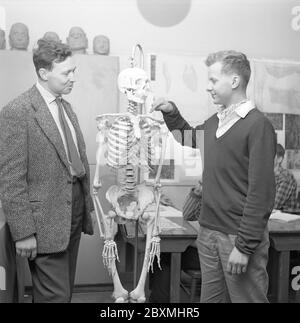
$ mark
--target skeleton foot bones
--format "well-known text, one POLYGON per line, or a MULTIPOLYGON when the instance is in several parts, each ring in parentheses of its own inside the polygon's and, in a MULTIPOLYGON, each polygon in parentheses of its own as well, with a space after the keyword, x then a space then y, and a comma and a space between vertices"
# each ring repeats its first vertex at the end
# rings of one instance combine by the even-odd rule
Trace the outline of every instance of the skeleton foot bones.
MULTIPOLYGON (((133 213, 131 209, 129 212, 132 218, 127 219, 123 217, 123 215, 129 213, 122 206, 128 205, 132 198, 130 195, 128 203, 124 203, 125 198, 122 194, 123 200, 122 198, 123 205, 118 205, 118 197, 120 194, 120 189, 116 186, 112 186, 107 192, 106 197, 111 203, 115 210, 119 210, 122 215, 121 217, 116 212, 109 211, 107 215, 104 214, 97 194, 97 190, 94 190, 93 199, 97 216, 99 229, 101 236, 104 240, 104 245, 102 255, 104 264, 107 268, 112 278, 114 286, 113 298, 115 299, 115 302, 145 302, 146 299, 144 290, 148 271, 151 269, 153 272, 153 265, 156 258, 160 269, 160 247, 159 228, 155 228, 155 214, 145 213, 140 211, 137 213, 133 213), (137 214, 141 223, 146 225, 147 229, 146 234, 146 243, 144 260, 142 270, 138 284, 134 290, 129 293, 122 286, 116 267, 116 260, 119 261, 117 246, 115 241, 113 240, 117 230, 116 229, 117 223, 124 223, 125 221, 132 220, 134 214, 137 214)), ((143 185, 139 185, 137 189, 138 193, 139 208, 144 209, 154 200, 154 196, 151 190, 143 185)))

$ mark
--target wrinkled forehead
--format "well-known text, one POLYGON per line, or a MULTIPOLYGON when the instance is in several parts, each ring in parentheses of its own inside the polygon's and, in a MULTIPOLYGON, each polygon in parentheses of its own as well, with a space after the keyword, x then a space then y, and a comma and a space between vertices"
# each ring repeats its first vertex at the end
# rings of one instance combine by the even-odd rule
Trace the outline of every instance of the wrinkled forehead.
POLYGON ((216 62, 208 67, 208 77, 211 78, 215 78, 226 77, 231 75, 235 73, 234 72, 228 71, 224 71, 224 64, 221 62, 216 62))
POLYGON ((73 71, 76 69, 76 64, 74 59, 73 56, 68 56, 64 61, 60 62, 53 62, 53 66, 52 70, 55 71, 62 73, 65 73, 73 71))

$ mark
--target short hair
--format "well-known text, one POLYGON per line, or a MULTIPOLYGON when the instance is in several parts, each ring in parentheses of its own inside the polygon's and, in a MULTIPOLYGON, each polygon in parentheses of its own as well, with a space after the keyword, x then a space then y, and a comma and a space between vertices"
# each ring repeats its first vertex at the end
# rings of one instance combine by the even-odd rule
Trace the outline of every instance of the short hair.
POLYGON ((248 84, 251 74, 251 70, 250 63, 245 54, 232 50, 226 51, 220 51, 213 53, 209 54, 205 62, 206 66, 210 66, 217 62, 221 62, 223 66, 222 69, 222 73, 229 74, 233 72, 237 74, 242 77, 243 83, 244 88, 246 88, 248 84))
POLYGON ((281 144, 277 144, 276 151, 276 156, 278 157, 282 157, 283 159, 285 154, 285 150, 284 148, 281 144))
POLYGON ((38 77, 40 77, 39 72, 39 68, 44 68, 48 70, 52 70, 54 62, 59 63, 65 61, 68 57, 72 56, 72 52, 69 46, 60 42, 53 41, 41 39, 37 42, 38 46, 33 52, 33 60, 34 64, 38 77))

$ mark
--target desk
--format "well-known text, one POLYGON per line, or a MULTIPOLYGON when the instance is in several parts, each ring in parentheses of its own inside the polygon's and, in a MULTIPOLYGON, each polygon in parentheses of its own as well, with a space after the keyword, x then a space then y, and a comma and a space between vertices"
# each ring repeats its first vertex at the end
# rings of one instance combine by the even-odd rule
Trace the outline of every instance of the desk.
MULTIPOLYGON (((276 302, 281 303, 288 302, 289 297, 290 257, 290 251, 296 250, 300 250, 300 221, 284 222, 276 220, 269 220, 268 226, 269 230, 270 244, 268 270, 270 278, 270 291, 276 302)), ((181 218, 168 218, 186 229, 174 229, 167 231, 163 231, 161 237, 161 252, 171 252, 171 281, 170 300, 172 303, 179 302, 180 285, 181 253, 197 238, 197 230, 181 218)), ((120 227, 123 240, 134 246, 135 240, 135 222, 131 222, 120 227)), ((139 235, 139 240, 138 249, 140 253, 144 253, 145 243, 145 236, 141 229, 139 235)), ((129 259, 124 259, 121 261, 129 261, 129 259)))
POLYGON ((270 275, 270 280, 271 294, 275 296, 275 301, 279 303, 284 303, 288 302, 289 296, 289 281, 290 271, 289 267, 290 261, 290 251, 295 250, 300 250, 300 220, 289 222, 284 222, 270 219, 268 225, 270 237, 270 243, 269 262, 268 266, 270 275))
MULTIPOLYGON (((168 219, 172 221, 178 225, 178 228, 173 228, 169 230, 162 230, 161 236, 161 252, 171 253, 171 273, 170 282, 171 280, 170 289, 170 303, 176 303, 180 302, 180 284, 181 262, 181 253, 185 251, 188 246, 197 238, 197 232, 189 223, 178 217, 168 217, 168 219)), ((124 241, 127 242, 133 246, 135 246, 135 222, 129 222, 125 224, 120 226, 122 236, 124 241)), ((144 230, 139 226, 138 243, 138 251, 143 254, 145 249, 145 237, 144 230)))

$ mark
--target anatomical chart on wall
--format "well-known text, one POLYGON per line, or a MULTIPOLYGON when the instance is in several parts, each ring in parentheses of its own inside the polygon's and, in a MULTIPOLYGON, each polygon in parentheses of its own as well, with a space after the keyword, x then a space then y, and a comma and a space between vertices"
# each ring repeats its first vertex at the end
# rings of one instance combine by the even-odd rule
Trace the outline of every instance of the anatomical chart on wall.
POLYGON ((286 156, 286 160, 287 168, 296 171, 300 172, 300 115, 289 114, 285 114, 285 142, 286 156))
POLYGON ((259 109, 265 112, 279 113, 300 114, 300 63, 294 62, 276 61, 254 60, 253 64, 254 88, 254 99, 259 109))
MULTIPOLYGON (((156 98, 163 97, 175 103, 179 109, 183 117, 193 126, 199 125, 216 112, 216 108, 212 104, 209 95, 206 90, 207 84, 207 68, 204 62, 205 58, 197 56, 156 54, 149 54, 147 61, 152 90, 156 98)), ((202 174, 202 163, 200 150, 187 147, 183 147, 173 139, 172 135, 169 134, 166 155, 166 159, 170 160, 174 159, 175 169, 173 184, 175 183, 182 184, 196 182, 202 174)), ((161 118, 161 113, 156 113, 155 118, 161 118)), ((174 166, 170 164, 171 169, 174 166)))

